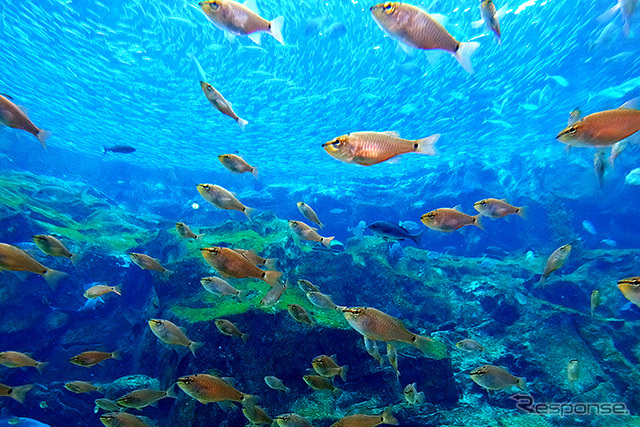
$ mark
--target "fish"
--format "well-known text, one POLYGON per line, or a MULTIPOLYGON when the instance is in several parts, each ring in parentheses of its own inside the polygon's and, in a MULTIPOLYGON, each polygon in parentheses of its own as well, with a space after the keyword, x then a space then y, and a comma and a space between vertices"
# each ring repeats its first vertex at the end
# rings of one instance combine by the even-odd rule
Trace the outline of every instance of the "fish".
POLYGON ((88 289, 83 293, 83 296, 88 299, 93 299, 98 298, 108 293, 112 292, 120 296, 121 296, 121 288, 119 285, 117 286, 95 285, 88 289))
POLYGON ((307 311, 303 307, 298 304, 288 304, 287 309, 291 317, 297 322, 306 324, 312 328, 315 324, 315 323, 307 311))
POLYGON ((112 413, 106 413, 100 416, 100 421, 107 427, 149 427, 151 426, 139 417, 125 412, 114 412, 112 413))
POLYGON ((190 340, 180 328, 170 321, 162 319, 150 319, 148 323, 151 330, 155 336, 165 343, 171 345, 180 345, 189 349, 195 357, 196 355, 196 351, 201 348, 204 344, 190 340))
POLYGON ((202 10, 210 21, 218 28, 234 35, 243 36, 248 36, 256 45, 261 45, 261 32, 266 32, 272 36, 283 45, 285 44, 282 34, 282 29, 284 22, 284 17, 279 16, 270 21, 265 20, 259 14, 255 0, 249 0, 243 4, 237 2, 232 0, 213 0, 211 1, 203 1, 199 3, 202 10))
POLYGON ((593 318, 596 309, 601 303, 601 299, 599 290, 593 290, 590 297, 590 307, 591 315, 593 318))
POLYGON ((408 239, 413 240, 416 244, 420 244, 421 238, 425 230, 412 234, 404 227, 385 221, 376 221, 366 226, 370 231, 388 241, 402 241, 408 239))
POLYGON ((264 379, 265 383, 272 389, 281 391, 288 395, 291 391, 291 389, 283 384, 282 380, 281 380, 274 376, 265 376, 264 379))
POLYGON ((258 397, 240 392, 223 379, 207 374, 196 374, 181 377, 176 380, 177 384, 186 394, 204 404, 215 402, 233 401, 241 403, 244 408, 253 406, 257 403, 258 397))
POLYGON ((108 412, 117 412, 125 409, 120 406, 114 401, 105 398, 101 398, 94 401, 95 405, 94 409, 94 413, 97 413, 100 409, 104 410, 108 412))
POLYGON ((491 198, 486 199, 474 203, 474 208, 482 215, 494 219, 502 218, 511 214, 515 214, 525 218, 525 208, 512 206, 503 199, 502 200, 491 198))
POLYGON ((573 359, 568 362, 567 369, 567 377, 569 384, 572 389, 575 389, 575 382, 579 379, 580 373, 580 363, 578 359, 573 359))
POLYGON ((4 243, 0 243, 0 271, 4 270, 13 271, 25 271, 40 275, 42 276, 52 289, 56 288, 59 281, 69 274, 51 269, 44 266, 34 259, 25 251, 15 246, 4 243))
POLYGON ((247 333, 243 333, 239 330, 235 324, 225 319, 216 319, 215 322, 216 327, 224 334, 230 336, 235 337, 239 337, 245 344, 249 336, 247 333))
POLYGON ((515 386, 524 391, 526 391, 526 379, 514 376, 504 369, 493 365, 483 365, 483 366, 476 368, 470 372, 471 379, 480 386, 488 390, 501 390, 508 387, 515 386))
POLYGON ((384 360, 380 354, 376 341, 371 339, 364 335, 364 339, 365 347, 368 353, 377 361, 378 361, 380 366, 384 365, 384 360))
POLYGON ((326 390, 330 391, 334 396, 338 397, 342 394, 342 390, 334 386, 330 380, 324 377, 316 375, 304 375, 303 379, 307 385, 315 390, 326 390))
POLYGON ((557 75, 551 75, 547 74, 545 80, 549 80, 549 79, 553 80, 559 85, 563 87, 568 87, 569 83, 564 77, 557 75))
POLYGON ((311 227, 299 221, 289 220, 288 222, 289 226, 296 236, 303 240, 318 242, 322 243, 325 247, 329 248, 331 242, 334 238, 334 236, 328 237, 323 237, 319 235, 316 231, 317 229, 311 227))
POLYGON ((261 257, 252 250, 248 250, 235 248, 233 250, 239 253, 249 260, 253 265, 258 266, 262 266, 268 269, 272 269, 276 267, 275 266, 278 260, 277 258, 270 258, 266 259, 261 257))
POLYGON ((340 377, 345 383, 347 380, 347 374, 349 370, 349 366, 347 365, 339 366, 337 363, 337 355, 333 354, 335 355, 330 356, 322 355, 315 357, 312 361, 312 366, 317 374, 323 377, 332 379, 336 376, 340 376, 340 377))
POLYGON ((326 295, 320 292, 306 292, 306 296, 311 303, 315 306, 319 308, 334 310, 338 309, 338 307, 331 299, 329 295, 326 295))
POLYGON ((387 343, 387 352, 386 354, 388 359, 396 374, 396 378, 399 380, 400 373, 398 367, 397 349, 393 346, 391 344, 387 343))
POLYGON ((392 413, 392 407, 388 407, 384 412, 378 415, 372 415, 356 414, 347 416, 332 424, 331 427, 374 427, 382 424, 395 425, 401 425, 392 413))
POLYGON ((478 23, 472 22, 472 27, 478 27, 483 21, 489 29, 494 33, 499 45, 501 45, 501 30, 499 20, 504 14, 506 10, 506 6, 497 11, 495 5, 492 0, 480 0, 480 8, 482 20, 478 23))
POLYGON ((586 220, 585 219, 582 223, 583 228, 589 233, 595 236, 596 234, 597 236, 597 231, 595 227, 590 221, 586 220))
POLYGON ((62 203, 66 204, 81 203, 87 204, 89 203, 86 199, 90 189, 85 189, 81 191, 72 191, 56 186, 44 186, 39 188, 31 194, 31 197, 36 200, 47 203, 62 203))
POLYGON ((283 414, 279 415, 274 419, 279 427, 312 427, 311 423, 303 417, 297 414, 293 413, 283 414))
POLYGON ((166 278, 173 274, 174 272, 165 268, 155 259, 147 255, 139 253, 129 253, 129 256, 132 262, 139 266, 141 268, 145 270, 152 270, 160 273, 166 278))
POLYGON ((136 151, 137 150, 133 147, 125 145, 117 145, 109 147, 105 146, 103 148, 104 151, 103 154, 107 154, 107 152, 121 153, 126 154, 132 153, 136 151))
POLYGON ((474 225, 484 231, 480 219, 482 215, 471 216, 463 213, 456 209, 446 208, 440 208, 421 215, 421 222, 430 229, 447 233, 455 231, 467 225, 474 225))
POLYGON ((176 225, 176 230, 179 236, 183 238, 198 240, 203 239, 201 238, 205 235, 203 234, 197 235, 183 222, 177 222, 176 225))
POLYGON ((251 277, 262 280, 274 287, 278 284, 282 273, 278 271, 265 271, 258 268, 244 256, 229 248, 217 247, 202 248, 201 253, 206 262, 215 269, 222 275, 226 277, 243 278, 251 277))
MULTIPOLYGON (((202 89, 210 103, 219 111, 224 114, 230 117, 236 121, 243 131, 245 127, 249 122, 241 118, 235 113, 232 107, 231 103, 226 100, 221 93, 214 88, 210 84, 200 80, 200 84, 202 89)), ((227 166, 223 161, 223 165, 227 166)))
POLYGON ((100 386, 96 386, 90 382, 82 381, 73 381, 71 382, 67 382, 64 386, 66 389, 74 393, 80 394, 84 393, 88 393, 96 391, 101 393, 104 388, 100 386))
POLYGON ((220 209, 227 210, 236 210, 245 214, 250 221, 253 213, 254 209, 245 206, 229 191, 217 185, 207 184, 198 184, 197 189, 203 198, 208 202, 220 209))
POLYGON ((631 19, 637 7, 637 0, 618 0, 616 4, 598 17, 597 21, 601 23, 610 20, 615 14, 619 9, 623 19, 623 33, 625 37, 630 38, 630 31, 631 19))
POLYGON ((446 346, 442 343, 425 336, 421 336, 408 331, 402 322, 398 319, 371 307, 344 307, 342 310, 344 316, 352 328, 353 328, 362 335, 376 341, 393 342, 400 342, 413 345, 427 356, 436 359, 442 359, 447 357, 447 351, 446 346))
POLYGON ((617 286, 627 300, 628 299, 632 303, 639 307, 640 307, 640 277, 632 277, 628 278, 622 279, 617 282, 617 286))
POLYGON ((414 405, 419 405, 423 404, 426 400, 424 392, 418 392, 416 383, 415 382, 405 386, 403 390, 403 395, 405 399, 409 404, 414 405))
POLYGON ((552 272, 562 267, 569 255, 572 248, 572 246, 568 244, 569 245, 564 245, 555 250, 550 256, 547 261, 539 282, 538 285, 543 287, 547 278, 552 272))
POLYGON ((91 351, 87 351, 72 357, 69 362, 76 365, 85 367, 89 368, 106 360, 111 359, 119 359, 119 351, 111 352, 91 351))
POLYGON ((22 404, 23 404, 26 397, 26 393, 32 389, 33 385, 31 384, 19 386, 14 387, 3 384, 0 383, 0 397, 8 397, 12 398, 22 404))
POLYGON ((7 351, 3 352, 0 352, 0 364, 10 368, 34 367, 41 373, 48 364, 48 362, 39 362, 35 360, 26 354, 14 351, 7 351))
POLYGON ((277 303, 280 299, 288 286, 288 281, 284 284, 278 284, 272 287, 262 299, 259 303, 259 307, 264 308, 273 308, 277 303))
POLYGON ((141 409, 154 404, 158 401, 165 398, 178 398, 171 386, 167 391, 148 389, 139 389, 131 392, 117 399, 116 401, 118 405, 127 408, 141 409))
POLYGON ((559 133, 555 138, 568 146, 599 148, 612 146, 616 143, 640 131, 640 110, 637 109, 638 105, 638 98, 634 98, 616 109, 598 112, 587 116, 567 127, 559 133))
POLYGON ((310 221, 318 225, 321 230, 325 224, 322 224, 314 210, 308 205, 306 203, 302 202, 297 202, 297 205, 298 209, 302 214, 302 215, 310 221))
POLYGON ((36 136, 43 147, 46 151, 46 140, 51 136, 51 132, 46 130, 41 129, 35 126, 24 111, 18 106, 12 102, 12 98, 4 94, 0 94, 0 124, 13 128, 24 130, 36 136))
POLYGON ((242 409, 243 413, 248 420, 251 421, 252 425, 271 425, 275 421, 269 417, 265 410, 257 406, 249 406, 242 409))
POLYGON ((296 282, 301 290, 306 293, 307 292, 319 292, 319 289, 309 281, 304 279, 300 279, 296 282))
POLYGON ((218 296, 223 297, 221 296, 231 295, 235 296, 242 303, 246 298, 249 292, 250 291, 245 290, 241 291, 233 287, 229 283, 222 279, 217 277, 206 277, 199 280, 206 291, 218 296))
POLYGON ((218 158, 224 167, 231 172, 236 174, 240 174, 245 172, 249 172, 256 178, 258 178, 258 168, 250 165, 243 159, 239 156, 234 154, 224 154, 218 156, 218 158))
POLYGON ((76 266, 81 257, 79 254, 70 252, 61 241, 54 237, 55 236, 39 234, 33 236, 33 240, 37 247, 43 252, 48 255, 56 257, 64 257, 69 259, 75 267, 76 266))
POLYGON ((416 140, 401 139, 397 132, 388 132, 355 132, 340 136, 322 145, 326 152, 333 157, 345 163, 369 166, 383 162, 401 154, 414 152, 433 156, 437 154, 434 146, 441 134, 435 134, 425 138, 416 140))
POLYGON ((606 168, 605 153, 602 151, 597 151, 594 156, 594 171, 598 184, 599 189, 602 190, 603 186, 605 171, 606 173, 606 168))
POLYGON ((400 42, 402 47, 416 48, 424 50, 438 49, 450 52, 467 73, 473 73, 473 67, 470 58, 480 45, 476 42, 459 42, 433 17, 423 10, 409 4, 397 2, 384 2, 371 7, 370 11, 377 24, 390 36, 400 42))
POLYGON ((459 349, 465 350, 469 352, 473 352, 477 351, 481 352, 485 351, 484 346, 479 343, 475 340, 466 338, 456 343, 456 347, 459 349))

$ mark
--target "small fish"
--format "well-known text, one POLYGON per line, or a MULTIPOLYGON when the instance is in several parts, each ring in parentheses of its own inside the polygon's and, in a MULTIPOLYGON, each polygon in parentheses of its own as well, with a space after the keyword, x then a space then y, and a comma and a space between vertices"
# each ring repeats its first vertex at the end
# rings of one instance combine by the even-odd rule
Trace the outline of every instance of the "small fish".
POLYGON ((258 168, 250 165, 244 160, 240 156, 233 154, 225 154, 217 156, 224 167, 233 173, 240 174, 245 172, 249 172, 256 178, 258 178, 258 168))
POLYGON ((593 318, 596 309, 601 303, 601 299, 599 290, 593 290, 590 297, 590 303, 591 315, 593 318))
POLYGON ((225 319, 216 319, 215 322, 216 327, 224 334, 229 336, 236 337, 240 338, 245 344, 249 336, 247 333, 243 333, 239 330, 235 324, 225 319))
POLYGON ((485 350, 483 346, 479 343, 476 341, 472 339, 464 339, 456 343, 456 347, 460 349, 465 350, 469 352, 475 352, 477 351, 482 352, 485 350))
POLYGON ((547 73, 545 80, 549 80, 550 79, 554 80, 557 84, 563 87, 568 87, 569 83, 568 82, 564 77, 557 75, 548 75, 547 73))
POLYGON ((382 424, 393 425, 401 425, 392 413, 392 407, 388 407, 384 412, 378 415, 372 415, 356 414, 347 416, 332 424, 331 427, 374 427, 382 424))
POLYGON ((111 353, 96 351, 87 351, 73 357, 69 361, 73 364, 89 368, 103 361, 110 359, 119 359, 119 352, 111 352, 111 353))
POLYGON ((397 349, 393 346, 391 344, 387 343, 387 352, 386 354, 388 359, 396 374, 396 378, 399 380, 400 373, 398 367, 397 349))
POLYGON ((165 398, 172 398, 176 399, 177 397, 173 390, 173 386, 166 391, 149 389, 139 389, 131 392, 117 399, 116 401, 118 405, 127 408, 141 409, 154 404, 158 401, 165 398))
POLYGON ((315 306, 321 308, 327 309, 334 310, 338 309, 338 306, 331 300, 330 296, 324 294, 319 292, 306 292, 306 296, 311 303, 315 306))
POLYGON ((285 43, 282 34, 282 29, 285 17, 279 16, 271 21, 266 20, 260 16, 257 7, 255 0, 251 0, 242 4, 232 0, 213 0, 199 2, 201 8, 209 20, 218 28, 234 35, 243 36, 248 36, 256 45, 261 45, 261 32, 265 32, 271 35, 279 42, 284 45, 285 43))
POLYGON ((640 308, 640 277, 632 277, 628 278, 619 280, 617 285, 620 290, 625 297, 631 302, 640 308))
POLYGON ((323 237, 318 234, 315 229, 299 221, 289 220, 289 226, 291 229, 300 239, 309 241, 320 242, 326 247, 329 248, 331 242, 334 238, 334 236, 328 237, 323 237))
POLYGON ((312 427, 312 424, 303 417, 297 414, 293 413, 287 414, 282 414, 278 416, 274 419, 279 427, 312 427))
POLYGON ((421 220, 425 226, 436 231, 447 232, 452 232, 459 229, 464 226, 470 225, 474 225, 484 231, 480 219, 482 215, 471 216, 463 213, 456 209, 444 208, 440 208, 427 213, 421 216, 421 220))
POLYGON ((201 238, 205 235, 204 234, 196 235, 185 223, 181 222, 177 222, 176 225, 176 230, 179 236, 183 238, 198 240, 203 239, 201 238))
POLYGON ((502 368, 491 365, 485 365, 474 369, 470 373, 471 379, 480 386, 488 390, 501 390, 508 387, 515 386, 524 391, 526 391, 524 378, 515 377, 502 368))
POLYGON ((93 299, 98 298, 108 293, 112 292, 120 296, 121 296, 121 288, 119 285, 117 286, 95 285, 88 289, 84 292, 83 296, 88 299, 93 299))
MULTIPOLYGON (((224 96, 209 84, 203 81, 199 81, 202 89, 210 103, 219 111, 224 114, 230 117, 236 121, 242 130, 243 130, 248 123, 249 122, 239 117, 234 111, 231 104, 223 97, 224 96)), ((225 163, 222 164, 226 167, 225 163)))
POLYGON ((308 205, 303 202, 297 202, 297 205, 298 209, 302 214, 302 215, 310 221, 316 224, 322 229, 324 225, 322 224, 314 210, 308 205))
POLYGON ((150 427, 149 424, 139 417, 125 412, 114 412, 112 413, 106 413, 100 416, 100 421, 107 427, 150 427))
POLYGON ((46 140, 51 134, 51 132, 40 129, 34 125, 25 112, 18 106, 12 102, 11 98, 4 94, 0 94, 0 124, 13 128, 24 130, 36 136, 45 150, 46 150, 46 140))
POLYGON ((195 352, 204 345, 201 343, 190 340, 180 328, 170 321, 162 319, 150 319, 148 323, 151 330, 155 336, 165 343, 171 345, 180 345, 188 348, 194 356, 196 356, 195 352))
POLYGON ((572 389, 575 389, 575 382, 579 379, 580 373, 580 363, 578 359, 573 359, 568 362, 567 369, 567 377, 569 384, 572 389))
POLYGON ((41 275, 47 282, 52 289, 56 288, 58 282, 63 278, 67 276, 67 273, 62 272, 51 269, 44 266, 34 259, 25 251, 15 246, 3 243, 0 243, 0 271, 4 270, 13 271, 25 271, 41 275))
POLYGON ((10 397, 22 404, 23 404, 26 397, 26 393, 34 387, 31 384, 27 385, 11 387, 0 383, 0 397, 10 397))
POLYGON ((315 375, 306 375, 302 378, 309 386, 315 390, 326 390, 331 391, 333 395, 337 397, 341 395, 342 391, 334 386, 330 380, 324 377, 315 375))
POLYGON ((269 417, 265 410, 257 406, 249 406, 242 409, 243 413, 248 420, 252 422, 253 425, 271 425, 275 421, 269 417))
POLYGON ((424 50, 439 49, 450 52, 464 69, 469 73, 474 73, 470 58, 479 46, 477 42, 462 43, 458 41, 435 19, 423 10, 409 4, 397 2, 386 2, 372 6, 370 10, 373 17, 382 30, 401 43, 403 47, 407 46, 424 50))
POLYGON ((403 390, 403 394, 405 399, 409 404, 414 405, 419 405, 423 404, 426 400, 424 392, 417 392, 417 387, 415 382, 407 385, 403 390))
POLYGON ((376 221, 366 226, 370 231, 388 241, 402 241, 407 239, 411 239, 418 245, 425 230, 413 234, 403 227, 386 221, 376 221))
POLYGON ((314 321, 309 314, 303 307, 298 304, 288 304, 287 309, 292 318, 296 321, 300 323, 304 323, 311 327, 315 326, 314 325, 314 321))
POLYGON ((602 190, 604 181, 604 176, 606 171, 606 167, 605 154, 603 151, 597 151, 594 156, 594 172, 596 176, 599 188, 602 190))
POLYGON ((346 307, 341 309, 349 324, 360 334, 373 340, 387 342, 392 341, 405 343, 413 345, 420 350, 423 354, 436 359, 442 359, 448 356, 446 346, 442 343, 425 336, 421 336, 408 331, 401 321, 398 319, 371 307, 358 307, 348 308, 346 307))
POLYGON ((564 245, 554 251, 550 256, 547 261, 539 282, 539 286, 544 286, 547 278, 552 272, 562 267, 569 255, 572 248, 572 245, 564 245))
POLYGON ((94 409, 94 413, 97 413, 101 409, 108 412, 117 412, 123 410, 123 408, 119 406, 116 402, 105 398, 101 398, 94 401, 95 405, 94 409))
POLYGON ((319 292, 319 289, 309 281, 304 279, 300 279, 296 282, 301 290, 306 293, 307 292, 319 292))
POLYGON ((233 401, 241 403, 243 407, 248 407, 255 406, 257 401, 257 397, 240 392, 223 379, 207 374, 196 374, 179 378, 175 381, 178 385, 186 394, 204 404, 214 402, 233 401))
POLYGON ((499 22, 499 18, 503 15, 505 11, 504 7, 497 11, 495 5, 492 0, 480 0, 480 7, 482 20, 486 25, 495 35, 499 44, 501 44, 501 31, 499 22))
POLYGON ((41 373, 48 363, 49 362, 38 362, 26 354, 18 352, 12 351, 8 351, 4 352, 0 352, 0 364, 10 368, 34 367, 41 373))
POLYGON ((64 387, 68 390, 74 393, 80 394, 84 393, 88 393, 97 391, 102 393, 103 387, 97 386, 89 382, 83 381, 73 381, 65 384, 64 387))
POLYGON ((258 268, 249 260, 244 256, 229 248, 215 247, 209 248, 202 248, 201 253, 207 263, 218 271, 222 275, 226 277, 243 278, 251 277, 262 280, 274 288, 278 283, 282 273, 277 271, 265 271, 258 268))
POLYGON ((322 145, 329 155, 337 159, 346 163, 354 163, 366 166, 377 164, 383 162, 401 154, 415 152, 432 156, 436 154, 434 146, 440 136, 439 134, 432 135, 426 138, 415 140, 408 140, 400 138, 398 132, 356 132, 340 136, 322 145))
POLYGON ((345 383, 347 380, 347 374, 349 369, 349 365, 339 366, 337 363, 337 357, 335 354, 331 356, 322 355, 315 357, 312 361, 312 366, 316 373, 323 377, 332 379, 336 376, 340 376, 340 377, 345 383))
POLYGON ((384 360, 380 354, 376 341, 368 338, 369 337, 364 336, 364 339, 365 347, 367 351, 374 359, 378 361, 380 366, 384 365, 384 360))
POLYGON ((198 184, 197 189, 198 191, 204 199, 219 209, 228 210, 236 210, 245 214, 249 220, 251 220, 251 216, 254 211, 254 209, 245 206, 229 191, 217 185, 207 184, 198 184))
POLYGON ((63 243, 53 236, 39 234, 41 235, 34 235, 33 238, 34 242, 38 248, 48 255, 56 257, 64 257, 69 259, 75 267, 76 266, 81 257, 79 254, 70 252, 64 245, 63 243))
POLYGON ((129 256, 132 262, 139 266, 141 268, 145 270, 152 270, 160 273, 166 278, 175 272, 165 268, 155 259, 147 255, 139 253, 129 253, 129 256))
POLYGON ((114 145, 116 146, 108 147, 104 146, 103 149, 104 150, 103 154, 106 154, 107 152, 122 153, 126 154, 135 152, 136 150, 135 148, 130 146, 124 145, 114 145))
POLYGON ((265 383, 272 389, 281 391, 288 395, 290 393, 291 389, 283 384, 282 380, 281 380, 274 376, 265 376, 264 379, 265 383))
POLYGON ((597 236, 597 231, 595 227, 590 221, 586 220, 585 219, 582 223, 583 228, 589 233, 595 236, 596 234, 597 236))
POLYGON ((199 280, 206 291, 218 296, 223 297, 221 296, 231 295, 235 296, 241 303, 245 300, 249 292, 250 291, 245 290, 241 291, 233 287, 229 283, 222 279, 217 277, 206 277, 199 280))
POLYGON ((266 259, 259 256, 255 251, 235 248, 234 251, 239 253, 249 260, 253 265, 258 266, 262 266, 268 269, 272 269, 276 267, 275 266, 278 260, 277 258, 272 258, 266 259))
POLYGON ((259 305, 262 308, 273 308, 277 303, 280 299, 288 286, 288 282, 284 284, 277 284, 270 289, 265 295, 260 302, 259 305))
POLYGON ((474 203, 474 208, 482 215, 494 219, 502 218, 511 214, 515 214, 525 218, 525 211, 524 207, 515 207, 506 202, 507 201, 491 198, 486 199, 474 203))

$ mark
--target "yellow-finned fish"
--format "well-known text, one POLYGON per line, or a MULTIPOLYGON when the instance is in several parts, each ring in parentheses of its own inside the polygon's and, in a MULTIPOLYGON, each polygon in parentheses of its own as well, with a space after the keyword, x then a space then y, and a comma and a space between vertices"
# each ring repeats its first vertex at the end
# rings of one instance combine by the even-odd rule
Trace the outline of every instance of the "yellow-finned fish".
POLYGON ((318 225, 320 229, 322 229, 324 225, 320 221, 317 215, 313 209, 310 206, 303 202, 297 202, 297 206, 300 212, 310 221, 318 225))
POLYGON ((203 257, 209 265, 216 269, 220 274, 226 277, 243 278, 249 277, 259 279, 264 281, 273 287, 279 283, 279 279, 282 273, 277 271, 265 271, 260 269, 244 256, 229 248, 217 247, 202 248, 201 253, 203 257))
POLYGON ((382 30, 401 43, 401 45, 425 50, 438 49, 450 52, 467 72, 472 73, 473 69, 471 62, 471 57, 480 44, 476 42, 463 43, 458 41, 433 17, 423 10, 409 4, 397 2, 384 2, 371 7, 370 10, 373 17, 382 30))
POLYGON ((515 386, 526 392, 525 382, 526 382, 524 378, 516 377, 514 376, 504 369, 493 365, 485 365, 471 371, 470 374, 472 380, 482 387, 489 390, 500 390, 514 385, 515 386))
POLYGON ((175 381, 186 394, 204 404, 213 402, 232 401, 241 403, 243 407, 255 406, 258 399, 257 397, 240 392, 228 383, 222 379, 208 374, 197 374, 180 377, 175 381))
POLYGON ((39 234, 41 235, 34 235, 33 238, 34 242, 38 248, 48 255, 56 257, 65 257, 69 259, 75 267, 76 266, 81 257, 79 254, 70 252, 64 245, 62 242, 53 236, 39 234))
POLYGON ((0 94, 0 124, 13 128, 24 130, 36 136, 45 150, 46 150, 46 140, 51 134, 51 132, 40 129, 34 125, 27 115, 22 109, 12 102, 11 97, 4 94, 0 94))
POLYGON ((563 266, 570 253, 572 246, 570 245, 563 245, 554 251, 550 256, 547 261, 539 282, 539 286, 544 286, 547 278, 551 273, 563 266))
POLYGON ((197 189, 198 191, 204 199, 219 209, 228 210, 236 210, 245 214, 250 221, 252 212, 253 213, 254 209, 245 206, 229 191, 217 185, 207 184, 198 184, 197 189))
POLYGON ((489 198, 478 201, 474 204, 474 208, 482 215, 494 219, 502 218, 512 214, 518 215, 524 218, 525 216, 525 211, 524 207, 516 207, 511 205, 504 200, 489 198))
POLYGON ((348 308, 346 307, 341 309, 349 324, 358 332, 371 340, 389 342, 400 342, 413 345, 418 348, 421 352, 429 357, 436 359, 442 359, 447 357, 447 350, 445 344, 427 337, 418 335, 407 330, 403 323, 398 319, 380 311, 374 308, 366 307, 356 307, 348 308))
POLYGON ((165 279, 166 278, 175 272, 169 270, 164 267, 155 259, 145 254, 137 253, 129 253, 129 256, 132 262, 133 262, 141 268, 145 270, 152 270, 161 273, 165 279))
POLYGON ((374 427, 382 424, 393 425, 400 425, 397 419, 392 415, 392 407, 388 407, 384 412, 378 415, 372 415, 356 414, 347 416, 332 424, 331 427, 374 427))
POLYGON ((438 231, 449 233, 457 230, 464 226, 473 225, 484 231, 480 219, 482 215, 471 216, 463 213, 456 209, 448 208, 440 208, 421 215, 421 222, 426 226, 431 229, 438 231))
POLYGON ((144 421, 139 417, 125 412, 115 412, 111 413, 107 413, 100 416, 100 421, 107 427, 150 427, 149 424, 144 421))
POLYGON ((112 292, 120 296, 121 296, 121 288, 119 285, 117 286, 95 285, 84 292, 83 296, 88 299, 94 299, 102 296, 108 293, 112 292))
POLYGON ((398 132, 356 132, 340 136, 330 141, 323 144, 323 148, 333 157, 346 163, 353 163, 368 166, 380 163, 402 154, 414 152, 434 156, 436 153, 434 146, 440 136, 438 133, 422 139, 414 140, 409 140, 400 138, 398 132))
POLYGON ((190 229, 188 225, 183 222, 177 222, 176 225, 176 230, 179 236, 183 238, 198 240, 203 239, 201 238, 205 235, 203 234, 197 235, 190 229))
POLYGON ((225 319, 215 319, 215 326, 224 334, 229 336, 236 337, 240 338, 245 344, 249 336, 249 333, 243 333, 239 330, 235 324, 225 319))
POLYGON ((200 80, 201 87, 206 96, 209 101, 217 110, 226 115, 230 117, 236 121, 242 130, 243 130, 248 123, 249 122, 239 117, 234 111, 231 104, 225 99, 221 93, 214 88, 210 84, 200 80))
POLYGON ((34 259, 25 251, 15 246, 3 243, 0 243, 0 271, 4 270, 15 271, 25 271, 41 275, 47 282, 52 289, 56 289, 57 283, 69 274, 48 268, 44 266, 34 259))
POLYGON ((26 393, 33 388, 32 384, 20 386, 16 386, 14 387, 3 384, 0 383, 0 397, 8 397, 12 398, 22 404, 23 404, 26 397, 26 393))
POLYGON ((196 356, 195 352, 204 345, 201 343, 190 340, 180 328, 170 321, 162 319, 150 319, 148 323, 151 330, 155 336, 165 343, 171 345, 180 345, 189 349, 195 357, 196 356))
POLYGON ((639 307, 640 307, 640 277, 632 277, 619 280, 617 285, 620 290, 626 299, 627 298, 631 302, 639 307))
POLYGON ((256 178, 258 178, 258 168, 250 165, 243 159, 239 156, 234 154, 224 154, 217 157, 225 168, 233 173, 238 174, 249 172, 256 178))
POLYGON ((237 2, 232 0, 214 0, 200 2, 199 5, 209 20, 217 27, 231 34, 241 36, 247 36, 255 43, 261 45, 261 32, 265 32, 271 35, 279 42, 284 45, 284 40, 282 34, 282 29, 284 22, 284 17, 279 16, 271 21, 266 20, 260 16, 255 0, 249 0, 243 4, 237 2))
POLYGON ((72 364, 89 368, 105 360, 112 359, 119 359, 119 352, 116 351, 111 353, 98 351, 87 351, 73 357, 69 360, 72 364))
POLYGON ((80 394, 84 393, 97 392, 103 392, 103 387, 99 386, 95 386, 95 385, 89 382, 83 381, 71 381, 73 382, 68 382, 63 386, 68 390, 74 393, 80 394))
POLYGON ((45 366, 48 365, 48 362, 38 362, 29 356, 23 353, 12 351, 6 351, 4 352, 0 352, 0 364, 10 368, 34 367, 41 373, 45 366))
POLYGON ((289 226, 291 229, 300 239, 309 241, 318 242, 322 243, 325 247, 329 248, 331 242, 334 238, 334 236, 328 237, 323 237, 319 235, 316 231, 317 229, 313 228, 302 222, 293 220, 289 220, 289 226))

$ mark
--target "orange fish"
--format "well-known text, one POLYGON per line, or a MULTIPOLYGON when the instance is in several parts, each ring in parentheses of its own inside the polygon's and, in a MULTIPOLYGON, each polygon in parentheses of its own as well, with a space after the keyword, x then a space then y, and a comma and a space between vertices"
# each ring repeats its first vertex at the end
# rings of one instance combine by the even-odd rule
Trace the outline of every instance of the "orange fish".
POLYGON ((4 270, 15 271, 25 271, 41 275, 47 282, 52 289, 55 289, 59 280, 67 276, 67 273, 62 272, 51 269, 44 266, 34 259, 25 251, 15 246, 3 243, 0 243, 0 271, 4 270))
POLYGON ((624 296, 631 302, 639 307, 640 307, 640 277, 632 277, 624 279, 618 281, 618 287, 624 296))
POLYGON ((48 362, 38 362, 29 356, 23 353, 12 351, 8 351, 4 352, 0 352, 0 365, 6 366, 10 368, 34 367, 41 373, 45 366, 48 365, 48 362))
POLYGON ((10 100, 11 98, 6 95, 0 95, 0 124, 10 127, 24 130, 32 134, 37 137, 44 149, 46 149, 46 140, 51 134, 51 132, 40 129, 33 124, 24 111, 10 100))
POLYGON ((438 231, 445 232, 452 232, 464 226, 470 225, 474 225, 483 230, 483 229, 480 219, 481 215, 471 216, 463 213, 456 209, 446 208, 440 208, 422 215, 421 220, 428 228, 438 231))
POLYGON ((299 221, 289 220, 289 225, 291 229, 300 239, 304 240, 317 242, 321 242, 324 246, 329 247, 331 242, 334 238, 334 236, 328 237, 323 237, 319 235, 316 231, 317 229, 311 227, 299 221))
POLYGON ((241 392, 222 379, 208 374, 197 374, 182 377, 176 380, 177 384, 186 394, 204 404, 215 402, 231 401, 240 402, 245 407, 255 406, 258 398, 241 392))
POLYGON ((73 357, 69 361, 76 365, 85 367, 89 368, 105 360, 112 359, 119 359, 119 354, 116 350, 116 352, 109 353, 97 351, 87 351, 73 357))
POLYGON ((222 275, 226 277, 243 278, 251 277, 262 280, 274 287, 277 284, 282 273, 277 271, 264 271, 258 268, 244 256, 233 250, 228 248, 218 247, 206 248, 201 249, 202 255, 209 265, 216 269, 222 275))

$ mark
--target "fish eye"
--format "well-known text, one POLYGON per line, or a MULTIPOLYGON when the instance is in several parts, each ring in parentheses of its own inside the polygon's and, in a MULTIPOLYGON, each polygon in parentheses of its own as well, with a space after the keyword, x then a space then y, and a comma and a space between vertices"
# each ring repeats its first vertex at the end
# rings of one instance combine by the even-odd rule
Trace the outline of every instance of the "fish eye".
POLYGON ((395 8, 394 4, 390 2, 387 2, 383 4, 383 10, 389 15, 394 13, 396 8, 395 8))
POLYGON ((572 127, 568 129, 568 133, 573 134, 575 134, 577 132, 577 128, 576 126, 572 126, 572 127))

